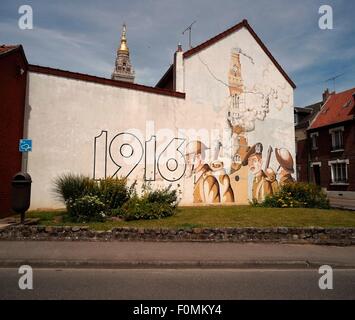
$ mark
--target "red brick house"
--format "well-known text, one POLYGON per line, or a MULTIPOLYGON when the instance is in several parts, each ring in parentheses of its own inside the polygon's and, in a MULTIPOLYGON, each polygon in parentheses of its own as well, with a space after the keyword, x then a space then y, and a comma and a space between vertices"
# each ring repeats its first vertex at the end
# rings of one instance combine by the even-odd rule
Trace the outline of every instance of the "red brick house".
POLYGON ((323 95, 322 106, 318 112, 314 112, 313 117, 306 130, 306 140, 296 141, 297 147, 297 158, 300 171, 307 172, 307 174, 301 174, 298 180, 314 182, 327 190, 330 195, 335 194, 340 195, 347 194, 355 197, 355 88, 338 93, 330 93, 327 89, 323 95), (307 168, 304 167, 307 162, 307 168))
POLYGON ((309 171, 308 167, 309 157, 309 152, 307 136, 307 130, 311 122, 319 111, 323 103, 322 101, 305 107, 294 107, 295 125, 296 153, 296 176, 298 181, 308 181, 309 171))
POLYGON ((23 138, 24 122, 23 124, 24 114, 24 109, 26 96, 27 74, 27 61, 23 49, 21 45, 15 46, 10 46, 0 45, 0 52, 0 117, 1 121, 0 130, 0 146, 1 150, 0 165, 0 218, 10 214, 10 191, 11 179, 14 174, 21 170, 21 160, 22 156, 18 149, 19 139, 23 138))

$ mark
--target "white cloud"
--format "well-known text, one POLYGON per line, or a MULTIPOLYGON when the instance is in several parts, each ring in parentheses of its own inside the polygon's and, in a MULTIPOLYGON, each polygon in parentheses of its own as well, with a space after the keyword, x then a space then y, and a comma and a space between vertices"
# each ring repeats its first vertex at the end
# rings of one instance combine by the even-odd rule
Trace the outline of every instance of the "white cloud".
POLYGON ((322 0, 307 1, 261 0, 220 0, 155 0, 135 1, 109 0, 103 1, 85 0, 53 2, 37 0, 33 2, 35 30, 31 31, 17 29, 17 4, 23 3, 19 0, 2 0, 2 11, 0 15, 0 38, 2 42, 23 44, 30 63, 45 65, 108 77, 113 69, 116 50, 119 43, 122 22, 126 22, 128 27, 128 43, 131 53, 131 58, 136 71, 136 82, 154 85, 167 69, 173 58, 173 53, 178 42, 182 42, 186 50, 188 36, 180 34, 192 21, 197 20, 192 32, 192 41, 195 46, 238 22, 246 18, 281 65, 296 83, 300 82, 301 86, 296 92, 296 102, 309 101, 313 89, 313 97, 317 96, 325 70, 332 74, 339 63, 351 63, 354 59, 354 31, 353 17, 354 1, 327 0, 334 10, 334 30, 321 31, 318 27, 318 9, 322 0), (308 84, 314 88, 305 88, 302 84, 308 84))

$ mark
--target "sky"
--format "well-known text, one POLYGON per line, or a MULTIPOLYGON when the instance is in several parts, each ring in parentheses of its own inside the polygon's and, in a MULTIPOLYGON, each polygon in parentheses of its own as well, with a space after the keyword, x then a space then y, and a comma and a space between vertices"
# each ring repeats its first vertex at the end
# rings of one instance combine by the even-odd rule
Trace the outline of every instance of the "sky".
POLYGON ((31 1, 0 0, 0 44, 22 44, 29 63, 105 77, 109 79, 112 73, 123 22, 127 23, 127 35, 131 58, 136 74, 135 82, 151 86, 155 85, 170 65, 178 43, 182 44, 184 50, 188 50, 188 35, 181 32, 195 20, 192 30, 192 46, 196 46, 241 21, 246 19, 296 85, 294 106, 304 106, 321 100, 322 93, 327 87, 334 91, 334 82, 327 79, 342 74, 335 81, 335 88, 337 92, 355 87, 355 25, 354 18, 355 4, 354 0, 231 0, 85 0, 35 0, 31 1), (33 10, 33 30, 23 30, 18 27, 19 6, 29 4, 33 10), (318 24, 320 16, 319 7, 325 4, 331 6, 333 11, 333 29, 321 30, 318 24))

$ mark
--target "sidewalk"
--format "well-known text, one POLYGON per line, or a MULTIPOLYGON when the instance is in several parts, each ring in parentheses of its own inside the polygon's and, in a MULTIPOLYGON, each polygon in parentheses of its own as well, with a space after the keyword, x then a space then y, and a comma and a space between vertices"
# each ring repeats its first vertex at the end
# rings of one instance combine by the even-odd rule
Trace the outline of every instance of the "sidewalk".
POLYGON ((208 243, 166 242, 94 242, 22 241, 0 241, 0 267, 17 267, 24 264, 28 264, 34 267, 106 268, 310 268, 314 268, 320 265, 328 264, 333 267, 344 268, 355 268, 355 246, 343 247, 311 245, 263 244, 208 243))

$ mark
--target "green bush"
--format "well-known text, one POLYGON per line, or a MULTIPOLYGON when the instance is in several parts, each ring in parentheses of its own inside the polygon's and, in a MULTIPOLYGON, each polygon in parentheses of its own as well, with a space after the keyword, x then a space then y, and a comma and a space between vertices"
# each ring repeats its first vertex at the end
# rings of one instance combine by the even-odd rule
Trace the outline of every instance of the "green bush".
POLYGON ((68 200, 74 201, 79 198, 85 195, 96 195, 98 191, 97 183, 92 179, 83 175, 69 174, 65 174, 58 177, 54 180, 54 191, 58 197, 66 203, 68 200))
POLYGON ((159 190, 151 190, 150 185, 143 184, 143 192, 142 196, 138 196, 135 190, 136 181, 128 188, 126 179, 112 178, 96 181, 85 176, 72 174, 66 174, 58 177, 54 181, 54 190, 58 197, 64 201, 70 219, 77 222, 98 221, 104 221, 106 216, 122 216, 125 220, 148 219, 156 219, 174 215, 177 205, 177 194, 175 190, 170 190, 170 187, 159 190))
POLYGON ((127 188, 126 179, 112 178, 108 178, 104 180, 101 180, 98 185, 98 195, 101 201, 106 204, 107 208, 110 210, 120 208, 123 204, 129 200, 131 191, 131 188, 127 188))
POLYGON ((69 174, 65 174, 54 179, 54 191, 59 198, 65 202, 69 200, 69 199, 74 200, 85 195, 96 195, 110 208, 114 209, 120 206, 130 198, 131 188, 128 188, 126 184, 126 179, 113 178, 109 178, 97 181, 86 176, 82 175, 69 174))
POLYGON ((100 200, 98 196, 94 195, 85 195, 80 197, 75 200, 69 199, 66 203, 70 220, 77 222, 104 221, 106 216, 105 211, 107 206, 100 200))
POLYGON ((284 208, 291 207, 320 208, 325 209, 329 208, 329 201, 325 192, 322 191, 320 187, 314 184, 306 183, 296 182, 283 185, 277 193, 271 196, 267 196, 264 201, 260 204, 252 203, 256 206, 269 207, 282 207, 284 208))
POLYGON ((176 190, 170 190, 170 187, 158 190, 145 190, 142 196, 135 194, 123 205, 121 209, 117 211, 117 214, 121 216, 126 220, 133 220, 146 219, 144 220, 158 219, 174 215, 176 211, 177 207, 177 195, 176 190))

